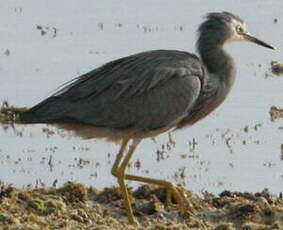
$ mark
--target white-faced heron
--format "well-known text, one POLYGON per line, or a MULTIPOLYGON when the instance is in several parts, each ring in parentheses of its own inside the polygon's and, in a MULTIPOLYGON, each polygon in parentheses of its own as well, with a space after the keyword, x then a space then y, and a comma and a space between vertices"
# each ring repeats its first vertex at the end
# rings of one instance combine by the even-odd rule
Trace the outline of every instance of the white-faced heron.
POLYGON ((200 57, 187 52, 175 50, 155 50, 136 54, 112 61, 81 76, 69 82, 56 93, 20 115, 20 122, 25 123, 44 123, 53 124, 72 131, 85 138, 93 138, 98 137, 120 142, 121 146, 111 172, 118 180, 126 209, 127 215, 130 223, 136 223, 129 198, 125 180, 131 180, 160 185, 167 188, 169 200, 173 197, 182 210, 187 207, 187 201, 182 191, 174 184, 163 180, 148 178, 124 173, 134 151, 143 138, 152 137, 174 128, 179 129, 193 124, 206 116, 223 102, 231 88, 235 78, 235 66, 232 58, 224 51, 223 46, 226 42, 237 41, 250 41, 268 48, 274 49, 273 47, 247 33, 245 22, 233 13, 223 12, 221 13, 209 13, 198 29, 197 49, 200 57))

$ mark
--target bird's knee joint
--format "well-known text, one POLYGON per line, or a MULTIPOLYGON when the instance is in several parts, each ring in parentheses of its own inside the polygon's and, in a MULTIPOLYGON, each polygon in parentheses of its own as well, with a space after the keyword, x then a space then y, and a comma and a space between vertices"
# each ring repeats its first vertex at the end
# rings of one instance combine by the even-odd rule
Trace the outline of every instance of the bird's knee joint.
POLYGON ((117 169, 116 168, 112 168, 111 173, 114 177, 117 177, 118 173, 117 175, 117 169))
POLYGON ((115 169, 111 171, 112 175, 113 175, 119 180, 124 180, 125 178, 125 173, 122 169, 121 171, 118 167, 118 169, 115 169))
POLYGON ((117 167, 113 167, 111 170, 111 174, 116 177, 125 177, 124 174, 125 176, 124 170, 120 168, 117 167))

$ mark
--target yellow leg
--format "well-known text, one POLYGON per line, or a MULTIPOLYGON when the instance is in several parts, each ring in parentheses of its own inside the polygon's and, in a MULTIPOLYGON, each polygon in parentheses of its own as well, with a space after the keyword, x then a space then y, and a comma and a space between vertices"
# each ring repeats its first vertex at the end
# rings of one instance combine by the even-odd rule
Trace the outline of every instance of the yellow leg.
POLYGON ((116 157, 116 159, 112 167, 111 171, 112 175, 117 176, 117 170, 119 166, 121 160, 123 156, 124 151, 125 152, 129 139, 124 139, 126 140, 123 140, 119 151, 116 157))
POLYGON ((183 212, 188 210, 190 205, 187 199, 187 197, 183 190, 178 186, 177 186, 170 182, 163 180, 156 179, 138 176, 134 175, 126 174, 124 179, 138 181, 146 183, 159 185, 165 187, 167 190, 166 202, 167 204, 171 204, 171 197, 173 197, 176 201, 179 206, 180 210, 183 211, 183 212))
POLYGON ((120 163, 128 141, 123 141, 121 148, 118 154, 114 164, 112 168, 112 174, 117 177, 118 181, 121 191, 123 197, 127 215, 128 219, 130 223, 136 225, 138 224, 133 215, 133 212, 131 204, 129 198, 129 196, 127 188, 125 184, 125 170, 134 151, 139 143, 140 143, 141 139, 133 139, 133 141, 129 148, 129 149, 124 159, 120 165, 120 163))
POLYGON ((182 211, 186 211, 189 209, 190 205, 184 192, 180 187, 173 184, 173 183, 162 180, 155 179, 144 177, 127 174, 125 174, 125 170, 138 144, 140 143, 141 139, 133 139, 132 143, 130 146, 128 151, 123 159, 124 152, 126 151, 127 144, 129 140, 123 140, 122 144, 113 166, 111 172, 116 178, 117 176, 118 181, 124 201, 125 206, 128 219, 130 223, 136 225, 138 224, 133 216, 133 212, 131 204, 129 198, 128 190, 125 184, 125 180, 131 180, 163 186, 167 189, 167 193, 166 200, 167 204, 171 204, 171 196, 173 196, 182 211))

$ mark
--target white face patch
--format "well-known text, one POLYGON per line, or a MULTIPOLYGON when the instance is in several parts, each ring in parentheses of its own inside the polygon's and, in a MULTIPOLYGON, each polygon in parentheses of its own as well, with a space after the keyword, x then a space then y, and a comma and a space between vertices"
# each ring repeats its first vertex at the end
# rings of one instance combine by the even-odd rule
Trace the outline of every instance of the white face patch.
POLYGON ((246 27, 245 23, 242 23, 234 19, 232 19, 231 26, 231 28, 233 32, 233 36, 225 42, 241 41, 244 41, 245 40, 244 36, 237 31, 237 28, 241 28, 242 31, 246 33, 246 27))

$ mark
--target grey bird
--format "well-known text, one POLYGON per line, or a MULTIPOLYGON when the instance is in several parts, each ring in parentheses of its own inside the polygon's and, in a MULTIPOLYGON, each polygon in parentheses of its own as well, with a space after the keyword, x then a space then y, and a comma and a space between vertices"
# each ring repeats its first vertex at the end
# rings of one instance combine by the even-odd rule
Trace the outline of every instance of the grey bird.
POLYGON ((137 176, 124 173, 134 151, 143 138, 152 137, 169 130, 182 128, 193 124, 208 115, 224 101, 234 82, 235 76, 235 65, 232 58, 224 51, 223 46, 226 42, 237 41, 249 41, 274 50, 272 46, 250 35, 247 31, 244 21, 234 14, 227 12, 207 14, 204 22, 199 26, 198 33, 197 49, 200 57, 184 51, 172 50, 156 50, 144 52, 125 57, 108 63, 68 82, 56 93, 20 115, 20 123, 44 123, 53 124, 62 128, 73 131, 76 135, 86 138, 105 138, 110 141, 122 143, 111 172, 117 179, 122 193, 127 214, 130 223, 136 224, 128 194, 125 180, 132 180, 165 186, 168 192, 166 200, 170 203, 172 196, 183 211, 188 207, 185 195, 180 188, 172 183, 162 180, 137 176))

